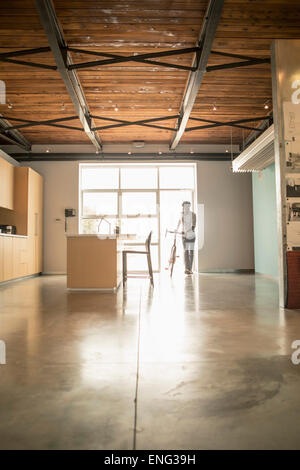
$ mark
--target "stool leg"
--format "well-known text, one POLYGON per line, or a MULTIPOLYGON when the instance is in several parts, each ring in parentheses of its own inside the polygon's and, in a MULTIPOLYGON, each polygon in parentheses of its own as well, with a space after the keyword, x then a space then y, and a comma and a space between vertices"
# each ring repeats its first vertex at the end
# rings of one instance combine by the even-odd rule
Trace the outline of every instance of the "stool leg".
POLYGON ((147 257, 148 267, 149 274, 152 286, 154 286, 153 275, 152 264, 151 257, 150 253, 147 253, 147 257))
POLYGON ((123 271, 123 285, 124 287, 127 279, 127 253, 123 252, 122 255, 122 259, 123 263, 122 261, 123 271))

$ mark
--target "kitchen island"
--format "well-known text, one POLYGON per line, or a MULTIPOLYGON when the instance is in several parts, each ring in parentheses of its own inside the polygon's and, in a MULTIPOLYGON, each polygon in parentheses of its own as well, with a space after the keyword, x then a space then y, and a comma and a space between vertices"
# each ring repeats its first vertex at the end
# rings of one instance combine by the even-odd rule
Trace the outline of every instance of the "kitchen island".
POLYGON ((112 235, 100 235, 80 234, 78 235, 67 235, 67 288, 71 290, 87 290, 110 291, 115 291, 119 286, 122 279, 122 252, 124 240, 128 239, 128 236, 112 235))

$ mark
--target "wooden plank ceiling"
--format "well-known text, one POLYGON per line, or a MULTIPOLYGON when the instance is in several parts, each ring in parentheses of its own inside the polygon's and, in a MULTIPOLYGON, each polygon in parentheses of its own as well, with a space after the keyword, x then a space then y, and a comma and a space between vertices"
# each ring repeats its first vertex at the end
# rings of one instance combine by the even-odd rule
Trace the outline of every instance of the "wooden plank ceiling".
MULTIPOLYGON (((208 0, 54 0, 54 7, 68 46, 94 51, 128 55, 194 47, 197 43, 208 0)), ((178 114, 189 75, 188 71, 131 62, 84 69, 77 71, 90 111, 94 115, 122 119, 130 121, 178 114)), ((300 38, 300 9, 298 0, 261 0, 251 1, 225 0, 224 8, 213 45, 214 50, 262 58, 270 57, 271 41, 276 38, 300 38)), ((261 64, 253 66, 211 72, 206 74, 198 94, 191 117, 226 121, 267 115, 272 107, 270 64, 261 64), (267 102, 269 110, 263 109, 267 102)), ((55 119, 76 114, 58 71, 38 69, 10 63, 0 62, 0 79, 5 81, 7 92, 7 105, 0 105, 0 113, 8 117, 35 120, 55 119)), ((48 42, 35 8, 34 0, 13 0, 0 3, 0 52, 47 46, 48 42)), ((128 143, 134 140, 143 140, 147 143, 170 143, 174 132, 135 126, 98 131, 103 143, 128 143)), ((91 143, 84 132, 43 126, 22 129, 22 133, 32 144, 75 143, 91 143)), ((231 131, 229 127, 184 132, 181 142, 190 144, 205 143, 230 143, 231 131)), ((164 62, 192 66, 193 54, 188 54, 163 58, 164 62)), ((22 59, 55 65, 52 53, 48 52, 28 57, 22 59)), ((248 134, 240 129, 232 129, 233 143, 241 143, 248 134)), ((71 53, 73 62, 77 63, 98 59, 84 54, 71 53)), ((223 57, 211 55, 208 66, 235 61, 223 57)), ((157 124, 175 128, 176 119, 168 121, 162 121, 157 124)), ((76 120, 66 124, 82 128, 80 121, 76 120)), ((98 126, 110 123, 106 121, 94 120, 98 126)), ((194 127, 196 123, 190 120, 187 127, 194 127)), ((246 125, 258 126, 257 122, 246 125)))

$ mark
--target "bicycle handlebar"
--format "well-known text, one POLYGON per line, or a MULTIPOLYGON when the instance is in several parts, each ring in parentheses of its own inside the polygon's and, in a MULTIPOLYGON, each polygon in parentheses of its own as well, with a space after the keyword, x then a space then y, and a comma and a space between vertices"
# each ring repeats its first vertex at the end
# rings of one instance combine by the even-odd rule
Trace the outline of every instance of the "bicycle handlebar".
POLYGON ((170 230, 166 229, 165 238, 167 235, 167 233, 171 233, 183 235, 184 233, 185 232, 174 230, 170 230))

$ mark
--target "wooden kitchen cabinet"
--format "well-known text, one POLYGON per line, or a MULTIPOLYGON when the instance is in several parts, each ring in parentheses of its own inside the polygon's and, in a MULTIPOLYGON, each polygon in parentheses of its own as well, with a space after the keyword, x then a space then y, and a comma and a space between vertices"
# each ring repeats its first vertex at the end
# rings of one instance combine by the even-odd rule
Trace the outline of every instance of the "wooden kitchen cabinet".
POLYGON ((3 250, 3 237, 0 236, 0 281, 1 283, 4 279, 4 269, 3 250))
POLYGON ((2 237, 3 245, 3 275, 4 281, 10 280, 14 278, 14 273, 13 252, 13 237, 2 237))
POLYGON ((33 264, 35 273, 42 272, 42 242, 43 220, 43 180, 41 176, 37 173, 30 169, 29 174, 29 193, 28 202, 29 200, 28 209, 28 234, 34 241, 33 246, 31 246, 31 250, 33 250, 34 262, 33 264))
POLYGON ((24 237, 12 237, 13 243, 13 278, 23 277, 28 275, 28 254, 29 256, 27 241, 28 239, 24 237))
POLYGON ((2 158, 0 158, 0 207, 7 209, 13 210, 14 206, 14 166, 2 158))
POLYGON ((8 224, 15 225, 17 229, 17 235, 22 235, 22 237, 6 236, 0 236, 0 282, 35 274, 42 272, 43 266, 42 253, 43 205, 43 177, 30 168, 26 167, 15 167, 14 211, 9 214, 4 214, 10 219, 5 219, 4 223, 8 224))

